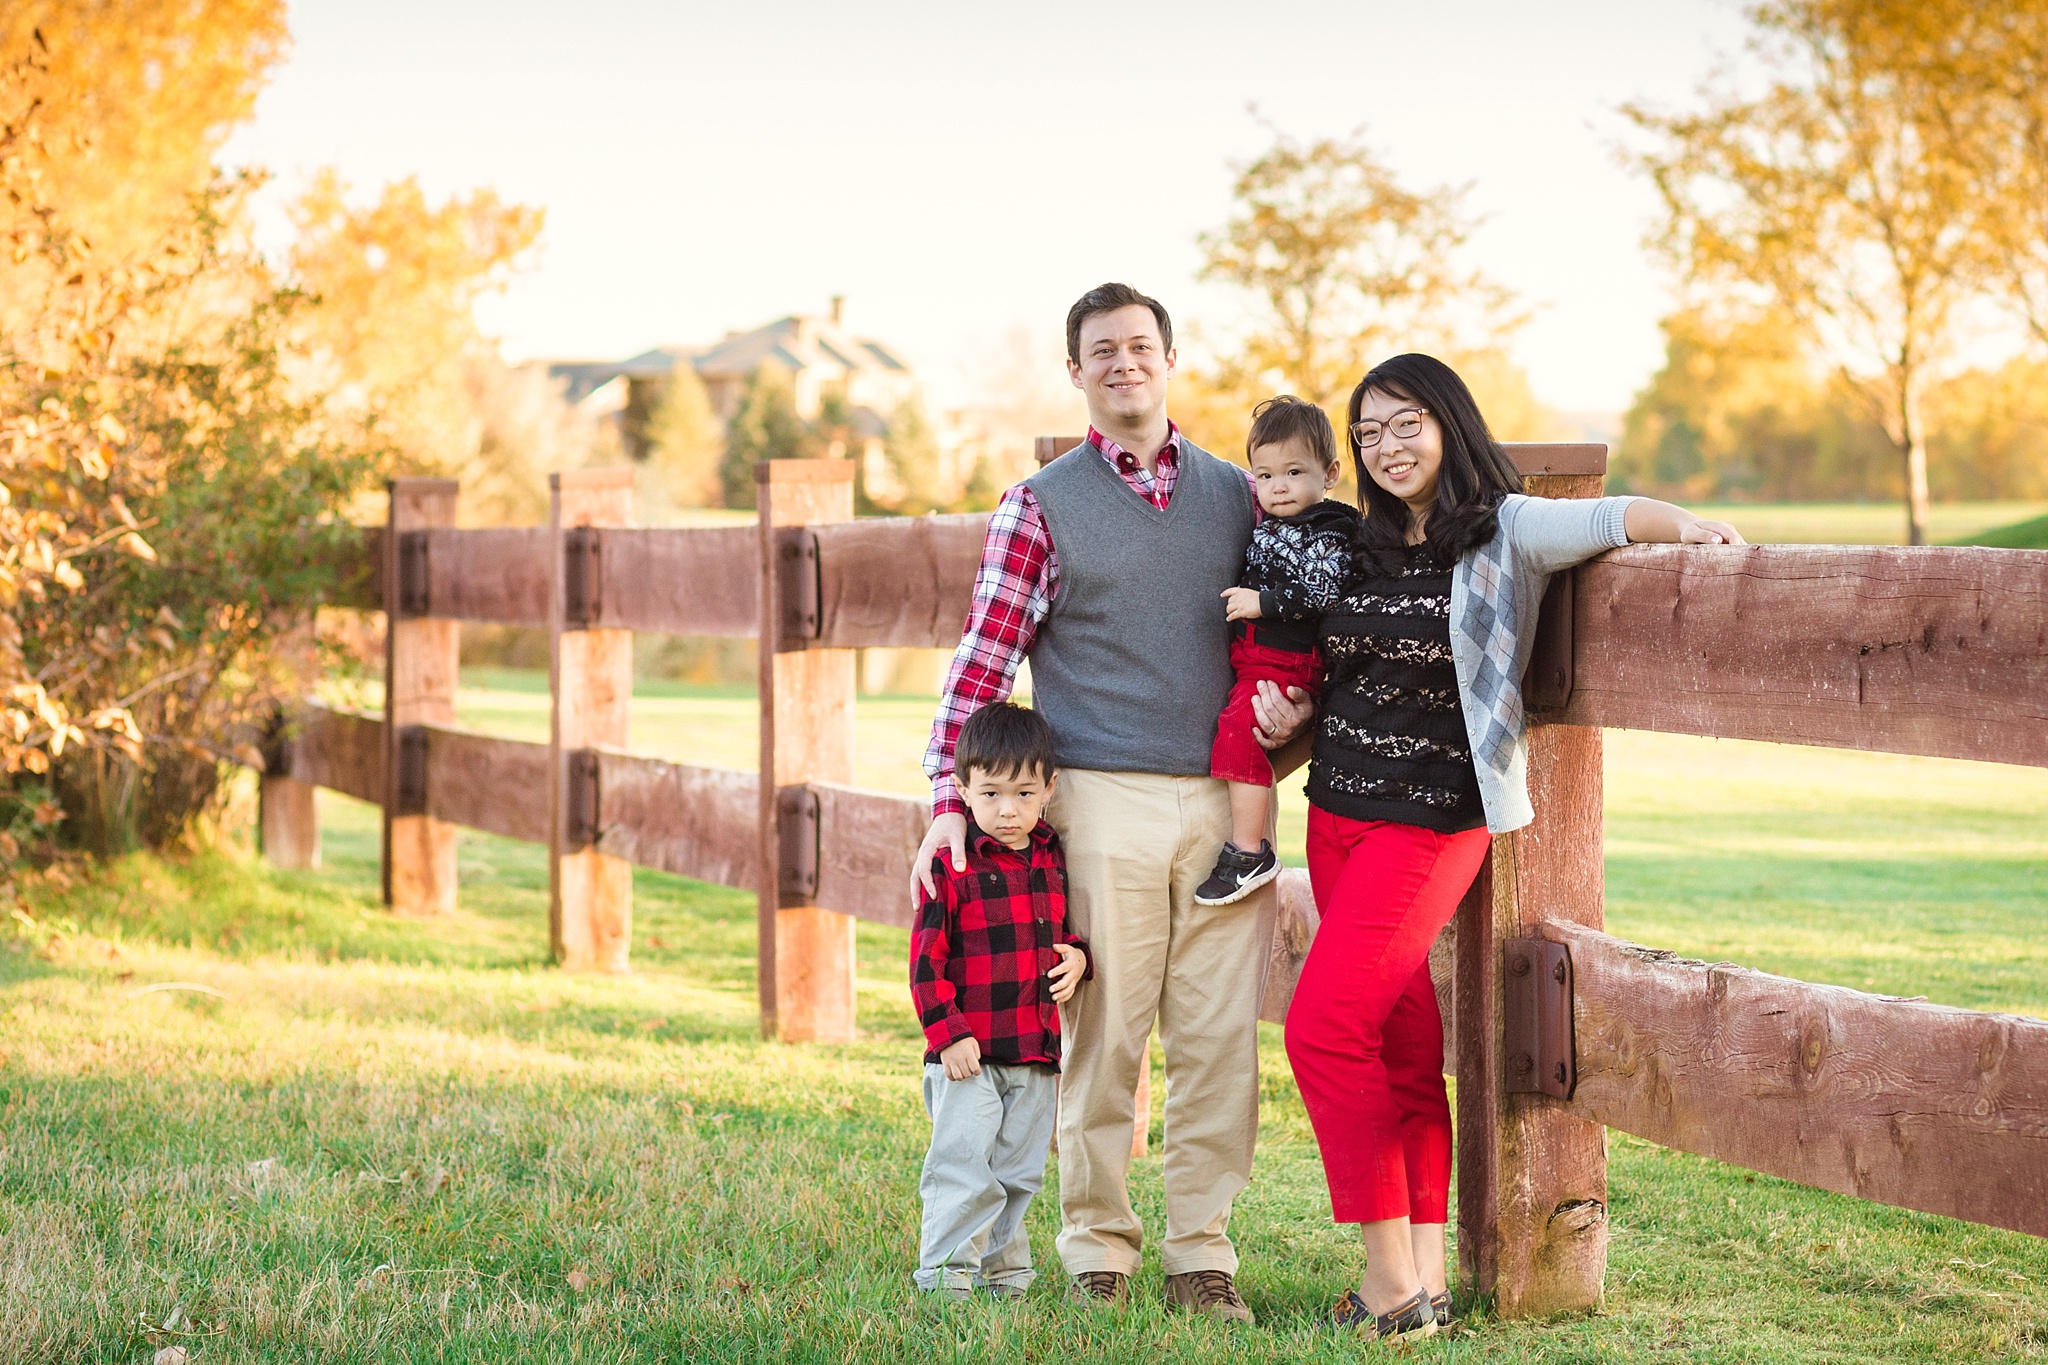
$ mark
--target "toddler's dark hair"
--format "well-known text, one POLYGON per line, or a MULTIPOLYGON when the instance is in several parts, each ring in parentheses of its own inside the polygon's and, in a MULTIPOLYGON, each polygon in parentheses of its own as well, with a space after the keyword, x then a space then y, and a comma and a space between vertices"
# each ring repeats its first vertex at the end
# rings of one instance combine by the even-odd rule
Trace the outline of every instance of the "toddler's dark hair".
POLYGON ((1318 405, 1291 395, 1280 395, 1262 402, 1255 408, 1246 448, 1248 460, 1252 449, 1297 438, 1306 443, 1325 473, 1337 467, 1337 456, 1333 429, 1326 414, 1318 405))
POLYGON ((1056 773, 1053 733, 1037 711, 1006 701, 986 704, 972 714, 961 728, 955 747, 955 771, 957 783, 965 789, 976 770, 1001 779, 1035 771, 1046 780, 1056 773))

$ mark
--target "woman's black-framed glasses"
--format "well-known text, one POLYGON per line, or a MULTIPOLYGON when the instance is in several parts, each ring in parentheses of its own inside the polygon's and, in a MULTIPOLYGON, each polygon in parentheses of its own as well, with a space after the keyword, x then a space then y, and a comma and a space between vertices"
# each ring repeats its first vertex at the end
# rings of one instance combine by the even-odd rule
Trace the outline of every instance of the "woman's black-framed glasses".
POLYGON ((1358 448, 1362 451, 1376 448, 1388 430, 1398 439, 1413 439, 1422 429, 1422 417, 1430 410, 1420 407, 1397 411, 1384 423, 1373 420, 1365 420, 1352 425, 1349 431, 1358 448))

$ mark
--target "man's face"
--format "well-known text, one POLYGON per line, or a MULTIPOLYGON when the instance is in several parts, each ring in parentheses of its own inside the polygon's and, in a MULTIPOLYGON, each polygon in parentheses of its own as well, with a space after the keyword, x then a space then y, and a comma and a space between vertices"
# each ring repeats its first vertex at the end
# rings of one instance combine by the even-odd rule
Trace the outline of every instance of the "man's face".
POLYGON ((1164 408, 1168 380, 1174 368, 1175 353, 1163 346, 1158 325, 1150 309, 1139 304, 1089 316, 1080 326, 1079 362, 1068 361, 1071 380, 1086 396, 1091 416, 1102 415, 1127 423, 1148 419, 1164 408))

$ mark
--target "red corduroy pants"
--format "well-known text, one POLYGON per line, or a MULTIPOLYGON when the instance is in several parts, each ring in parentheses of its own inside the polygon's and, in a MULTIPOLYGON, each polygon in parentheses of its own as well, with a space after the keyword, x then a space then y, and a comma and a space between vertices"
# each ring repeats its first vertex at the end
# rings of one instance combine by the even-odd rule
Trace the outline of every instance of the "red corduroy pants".
POLYGON ((1260 680, 1271 680, 1282 688, 1299 687, 1313 695, 1319 691, 1321 660, 1319 653, 1291 651, 1260 643, 1256 625, 1231 640, 1229 657, 1235 678, 1219 717, 1213 748, 1211 776, 1227 781, 1267 787, 1274 785, 1270 758, 1252 734, 1256 719, 1252 703, 1260 680))
POLYGON ((1427 964, 1429 950, 1479 871, 1490 844, 1485 828, 1447 834, 1393 822, 1353 820, 1310 806, 1306 858, 1321 920, 1285 1020, 1285 1046, 1322 1154, 1335 1221, 1364 1223, 1406 1216, 1416 1223, 1445 1223, 1451 1172, 1452 1126, 1443 1075, 1442 1021, 1427 964))

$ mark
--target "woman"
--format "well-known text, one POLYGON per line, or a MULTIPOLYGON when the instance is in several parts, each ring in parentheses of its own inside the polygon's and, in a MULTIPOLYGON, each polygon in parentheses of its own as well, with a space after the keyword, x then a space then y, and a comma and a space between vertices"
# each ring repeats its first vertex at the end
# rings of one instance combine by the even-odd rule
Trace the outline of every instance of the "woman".
POLYGON ((1337 1304, 1338 1322, 1377 1338, 1425 1337, 1450 1320, 1444 1249, 1453 1132, 1442 1073, 1441 1020, 1427 964, 1428 951, 1478 872, 1493 834, 1529 823, 1521 685, 1548 576, 1630 541, 1741 545, 1735 528, 1647 498, 1531 499, 1462 380, 1438 359, 1408 353, 1371 370, 1350 397, 1348 430, 1365 519, 1344 593, 1322 619, 1321 644, 1328 671, 1311 764, 1307 858, 1321 923, 1285 1023, 1287 1050, 1321 1149, 1336 1221, 1361 1223, 1368 1259, 1363 1281, 1337 1304))

